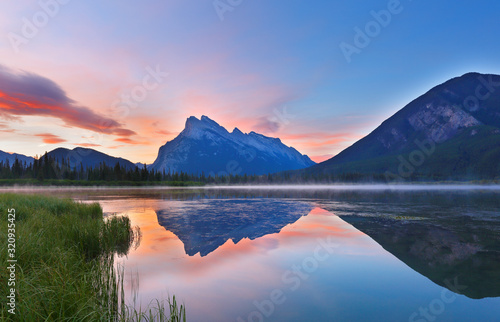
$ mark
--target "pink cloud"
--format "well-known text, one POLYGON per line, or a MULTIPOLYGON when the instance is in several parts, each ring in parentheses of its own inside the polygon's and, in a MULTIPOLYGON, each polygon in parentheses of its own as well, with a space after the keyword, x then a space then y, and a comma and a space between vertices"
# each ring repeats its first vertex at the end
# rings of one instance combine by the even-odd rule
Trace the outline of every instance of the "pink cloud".
POLYGON ((61 138, 60 137, 50 133, 42 133, 38 134, 34 134, 36 135, 34 136, 41 137, 44 143, 49 144, 56 144, 64 142, 66 142, 66 140, 61 138))
POLYGON ((157 132, 156 130, 156 133, 162 135, 166 136, 170 136, 173 135, 178 134, 178 133, 167 131, 162 130, 158 130, 157 132))
POLYGON ((72 143, 77 146, 90 147, 98 147, 102 146, 100 144, 86 143, 72 143))
POLYGON ((322 155, 310 156, 310 159, 317 163, 320 163, 329 159, 333 157, 335 155, 331 154, 325 154, 327 155, 322 155))
POLYGON ((96 132, 115 135, 123 137, 127 137, 137 134, 133 131, 125 128, 119 122, 103 116, 84 106, 79 106, 76 102, 69 98, 59 85, 47 78, 34 74, 22 71, 20 72, 15 72, 0 65, 0 115, 6 118, 11 118, 19 120, 20 116, 34 115, 39 116, 54 117, 62 120, 67 126, 80 128, 96 132))
POLYGON ((118 138, 113 141, 129 144, 134 145, 149 145, 152 143, 148 142, 135 140, 128 138, 124 137, 122 138, 118 138))

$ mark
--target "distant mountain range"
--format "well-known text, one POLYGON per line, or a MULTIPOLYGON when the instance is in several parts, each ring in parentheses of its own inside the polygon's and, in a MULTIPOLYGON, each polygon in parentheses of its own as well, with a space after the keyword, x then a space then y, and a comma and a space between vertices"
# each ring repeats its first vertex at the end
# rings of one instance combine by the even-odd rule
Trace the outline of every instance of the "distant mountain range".
MULTIPOLYGON (((48 156, 60 162, 64 159, 66 163, 73 167, 80 167, 80 163, 85 168, 89 167, 92 168, 104 163, 109 166, 113 166, 117 163, 128 170, 135 169, 136 165, 126 159, 113 157, 95 150, 86 148, 77 147, 72 150, 64 148, 58 148, 47 153, 48 156)), ((16 158, 20 161, 29 164, 33 162, 34 158, 20 154, 11 154, 1 151, 0 152, 0 161, 4 161, 9 160, 9 164, 12 165, 16 158)))
POLYGON ((410 103, 383 123, 371 133, 332 158, 300 172, 314 175, 343 173, 384 174, 390 180, 429 178, 440 179, 469 179, 486 178, 491 179, 500 176, 500 76, 474 73, 470 73, 457 78, 452 79, 434 88, 410 103))
MULTIPOLYGON (((160 148, 156 161, 148 166, 149 170, 163 171, 167 173, 182 172, 199 175, 203 173, 208 176, 235 174, 259 175, 303 168, 316 164, 309 157, 301 154, 293 148, 285 145, 278 138, 272 138, 253 132, 246 134, 235 128, 231 134, 224 128, 206 116, 202 116, 200 120, 194 117, 187 118, 185 129, 177 137, 160 148)), ((92 149, 78 147, 72 150, 61 148, 48 152, 48 156, 53 158, 59 162, 63 160, 72 167, 79 167, 81 163, 84 168, 98 166, 103 163, 109 166, 113 166, 117 163, 128 170, 138 167, 142 168, 146 165, 142 163, 134 164, 126 159, 113 157, 92 149)), ((9 159, 10 165, 14 162, 16 157, 22 161, 33 162, 33 158, 17 154, 10 154, 0 151, 0 161, 9 159)))
POLYGON ((114 157, 108 155, 97 151, 92 149, 78 147, 71 150, 64 148, 58 148, 49 152, 48 156, 53 158, 58 161, 63 160, 67 160, 72 167, 76 166, 80 166, 80 162, 84 167, 90 167, 92 168, 98 166, 103 163, 109 166, 113 166, 118 163, 122 167, 126 168, 128 170, 135 169, 136 165, 126 159, 114 157))
POLYGON ((185 172, 193 174, 217 175, 238 174, 254 174, 259 175, 309 167, 315 164, 308 156, 300 154, 296 149, 286 146, 277 138, 272 138, 253 132, 245 134, 236 128, 230 133, 223 127, 206 116, 199 118, 191 117, 187 119, 184 130, 173 140, 168 142, 160 148, 157 158, 150 168, 158 171, 173 172, 185 172))
POLYGON ((34 159, 33 157, 26 156, 21 154, 13 153, 9 153, 2 151, 0 151, 0 161, 4 162, 8 161, 11 167, 17 158, 21 163, 27 162, 25 163, 28 164, 28 165, 32 163, 34 159))
MULTIPOLYGON (((254 174, 258 175, 285 172, 293 178, 316 177, 355 173, 367 177, 384 176, 386 180, 444 180, 491 179, 500 178, 500 75, 469 73, 437 86, 413 101, 384 122, 371 133, 329 160, 316 164, 307 156, 284 144, 277 138, 272 138, 253 132, 246 134, 236 128, 230 132, 206 116, 188 118, 183 131, 173 140, 160 147, 156 161, 148 166, 149 171, 182 172, 198 175, 254 174)), ((86 167, 94 167, 104 162, 111 167, 118 163, 127 169, 145 166, 141 163, 134 164, 127 160, 113 157, 91 149, 77 148, 71 150, 59 148, 48 153, 54 158, 70 160, 70 164, 79 166, 80 162, 86 167)), ((0 151, 0 161, 8 160, 11 165, 16 157, 23 162, 33 162, 33 158, 17 154, 11 154, 0 151)))

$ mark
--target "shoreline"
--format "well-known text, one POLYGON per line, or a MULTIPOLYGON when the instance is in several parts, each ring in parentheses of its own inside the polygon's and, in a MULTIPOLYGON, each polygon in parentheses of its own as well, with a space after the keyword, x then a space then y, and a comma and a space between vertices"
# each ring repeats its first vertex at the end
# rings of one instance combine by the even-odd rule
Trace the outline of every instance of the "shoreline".
POLYGON ((405 190, 405 191, 418 190, 500 190, 500 183, 483 183, 461 182, 445 182, 441 183, 396 183, 392 184, 354 183, 320 184, 286 185, 215 185, 193 186, 160 186, 156 185, 150 186, 107 186, 103 185, 95 186, 81 186, 73 185, 69 186, 61 185, 51 185, 47 186, 39 185, 22 185, 0 186, 0 193, 20 191, 35 191, 46 190, 57 191, 61 190, 70 191, 86 190, 90 191, 109 190, 208 190, 215 190, 219 189, 224 190, 323 190, 359 190, 368 191, 372 190, 376 191, 385 190, 405 190))

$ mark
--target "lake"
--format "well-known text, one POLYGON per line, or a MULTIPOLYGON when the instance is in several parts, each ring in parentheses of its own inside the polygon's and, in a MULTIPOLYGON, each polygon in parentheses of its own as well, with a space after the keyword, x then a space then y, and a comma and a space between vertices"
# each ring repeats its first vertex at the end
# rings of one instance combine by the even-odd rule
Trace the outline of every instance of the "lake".
POLYGON ((335 187, 298 187, 268 188, 258 187, 187 189, 132 189, 36 190, 36 192, 69 197, 86 202, 99 201, 106 216, 126 214, 142 232, 141 243, 124 257, 117 258, 117 265, 124 268, 127 301, 145 306, 153 299, 165 299, 172 295, 185 304, 189 321, 475 321, 500 321, 500 191, 498 187, 468 187, 406 186, 380 187, 339 186, 335 187))

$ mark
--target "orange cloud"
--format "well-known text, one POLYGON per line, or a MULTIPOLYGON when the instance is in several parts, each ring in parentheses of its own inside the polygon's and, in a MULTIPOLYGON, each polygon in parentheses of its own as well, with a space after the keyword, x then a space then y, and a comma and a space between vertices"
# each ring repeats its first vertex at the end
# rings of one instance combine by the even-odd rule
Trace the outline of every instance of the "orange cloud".
POLYGON ((66 140, 61 138, 60 137, 53 134, 47 133, 41 133, 39 134, 35 134, 35 136, 40 137, 41 137, 44 143, 49 144, 56 144, 64 142, 66 142, 66 140))
POLYGON ((314 132, 312 133, 307 133, 289 134, 285 134, 284 133, 283 138, 293 140, 319 139, 324 140, 342 138, 352 138, 352 134, 348 133, 332 133, 318 132, 314 132))
POLYGON ((160 130, 156 131, 155 133, 162 135, 168 136, 176 134, 176 133, 168 131, 160 130))
POLYGON ((129 138, 123 137, 125 138, 118 138, 113 141, 129 144, 132 145, 149 145, 152 143, 143 141, 137 141, 129 138))
POLYGON ((80 128, 96 132, 115 135, 123 137, 127 137, 137 134, 133 131, 125 128, 118 122, 110 118, 105 117, 84 106, 79 106, 76 102, 69 98, 59 85, 47 78, 34 74, 26 72, 15 72, 0 65, 0 116, 20 121, 19 116, 27 116, 32 115, 58 118, 64 122, 67 126, 80 128))
POLYGON ((333 157, 335 155, 331 154, 325 154, 327 155, 322 155, 310 156, 310 159, 317 163, 320 163, 329 159, 333 157))
POLYGON ((347 138, 341 137, 342 138, 337 137, 333 138, 321 141, 310 141, 305 144, 309 147, 325 147, 329 145, 337 145, 341 143, 347 142, 352 140, 351 138, 347 138))
POLYGON ((100 144, 86 143, 73 143, 74 145, 86 147, 97 147, 101 146, 100 144))
POLYGON ((0 122, 0 132, 7 133, 13 133, 17 132, 17 131, 11 128, 10 128, 9 124, 8 124, 4 122, 0 122))
POLYGON ((284 133, 279 136, 285 144, 291 145, 299 150, 306 149, 314 153, 309 155, 312 160, 316 162, 322 162, 334 156, 336 151, 340 148, 342 149, 358 139, 360 139, 362 136, 349 133, 328 133, 315 132, 311 133, 284 133))

